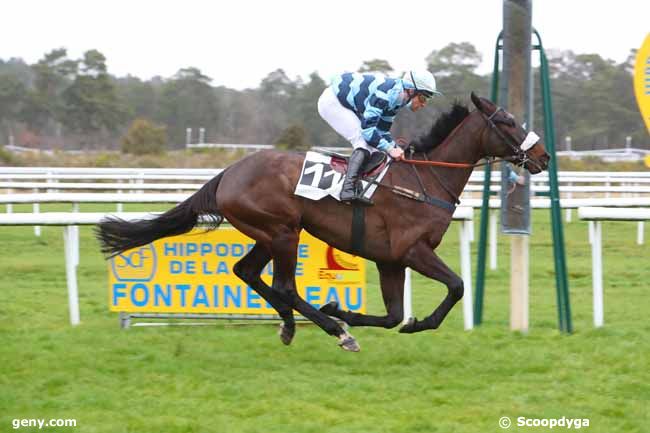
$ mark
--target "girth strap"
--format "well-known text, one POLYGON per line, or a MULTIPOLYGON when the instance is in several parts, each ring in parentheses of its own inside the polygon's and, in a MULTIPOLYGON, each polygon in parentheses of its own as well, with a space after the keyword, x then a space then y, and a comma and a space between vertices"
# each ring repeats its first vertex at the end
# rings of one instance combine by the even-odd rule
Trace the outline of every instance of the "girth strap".
POLYGON ((354 255, 361 256, 364 250, 365 230, 365 206, 356 204, 353 204, 353 212, 351 230, 351 251, 354 255))

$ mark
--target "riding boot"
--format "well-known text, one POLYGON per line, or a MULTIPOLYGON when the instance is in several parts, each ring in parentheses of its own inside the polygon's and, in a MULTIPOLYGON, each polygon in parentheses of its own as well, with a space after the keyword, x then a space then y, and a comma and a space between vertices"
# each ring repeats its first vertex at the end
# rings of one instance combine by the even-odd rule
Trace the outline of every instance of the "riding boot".
POLYGON ((368 151, 362 148, 356 148, 350 156, 348 163, 348 167, 340 196, 340 201, 346 203, 355 201, 361 204, 368 205, 373 205, 373 202, 362 195, 362 186, 359 178, 361 169, 363 167, 365 160, 371 155, 368 151))

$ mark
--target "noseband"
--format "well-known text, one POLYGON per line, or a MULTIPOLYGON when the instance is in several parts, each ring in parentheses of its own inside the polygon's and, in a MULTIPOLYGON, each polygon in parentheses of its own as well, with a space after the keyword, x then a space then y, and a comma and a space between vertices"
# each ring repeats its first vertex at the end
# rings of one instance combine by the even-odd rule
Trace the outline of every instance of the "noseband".
POLYGON ((493 119, 500 112, 507 113, 502 107, 497 107, 493 113, 488 117, 482 110, 479 110, 489 126, 514 152, 514 158, 512 158, 512 162, 519 166, 523 167, 526 163, 530 163, 534 165, 542 171, 543 169, 536 160, 530 158, 527 152, 530 149, 538 142, 540 137, 534 132, 530 131, 521 143, 518 145, 512 136, 504 134, 497 126, 493 119))

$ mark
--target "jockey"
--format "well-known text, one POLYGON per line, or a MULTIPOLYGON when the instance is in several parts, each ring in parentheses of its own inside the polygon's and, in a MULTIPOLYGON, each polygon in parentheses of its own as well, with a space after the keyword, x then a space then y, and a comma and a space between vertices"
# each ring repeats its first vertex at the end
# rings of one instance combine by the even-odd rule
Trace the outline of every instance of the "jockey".
POLYGON ((357 201, 371 206, 371 201, 363 197, 359 177, 361 167, 372 152, 383 151, 396 160, 403 159, 403 151, 395 142, 389 132, 397 112, 406 105, 414 112, 424 107, 432 95, 439 95, 433 75, 427 71, 407 71, 402 78, 391 78, 378 74, 345 73, 334 77, 329 87, 324 90, 318 101, 318 111, 322 118, 337 132, 352 144, 354 150, 350 157, 348 168, 340 196, 342 202, 357 201))

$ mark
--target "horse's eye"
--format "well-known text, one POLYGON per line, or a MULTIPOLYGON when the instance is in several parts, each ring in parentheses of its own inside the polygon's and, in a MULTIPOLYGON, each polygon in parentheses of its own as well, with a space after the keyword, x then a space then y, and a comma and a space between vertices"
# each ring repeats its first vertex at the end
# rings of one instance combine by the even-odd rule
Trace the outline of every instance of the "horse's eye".
POLYGON ((499 118, 497 121, 497 123, 501 123, 507 126, 511 127, 515 127, 516 125, 514 119, 509 117, 504 116, 504 117, 499 118))
POLYGON ((516 125, 514 118, 510 116, 506 116, 502 119, 502 123, 510 127, 515 127, 516 125))

